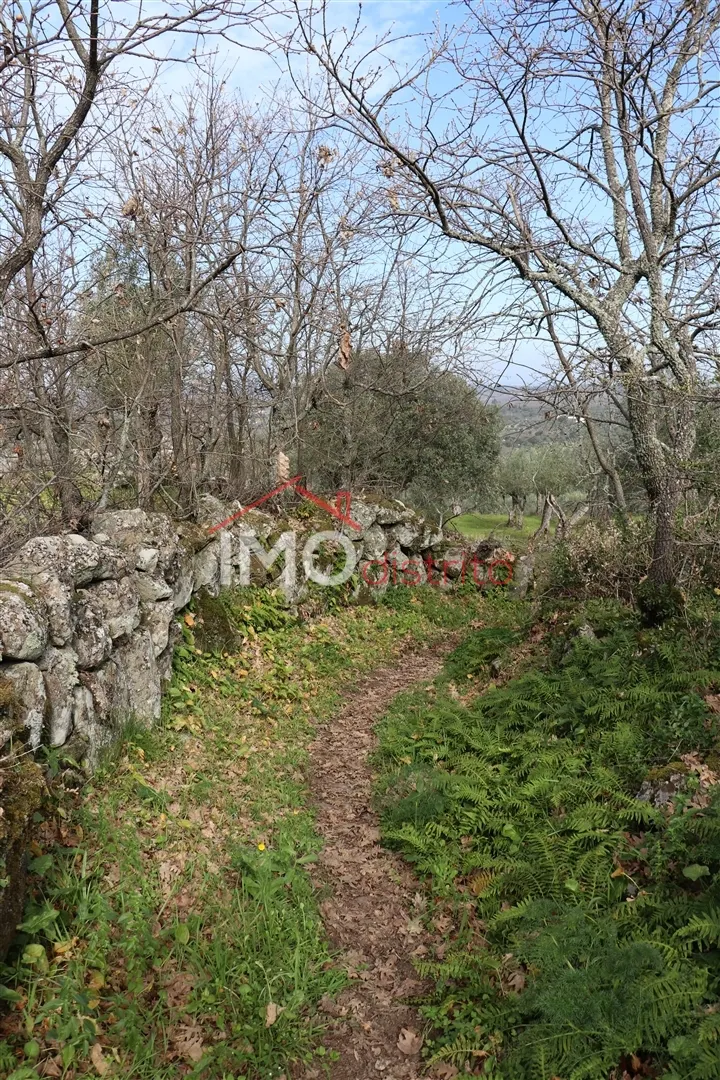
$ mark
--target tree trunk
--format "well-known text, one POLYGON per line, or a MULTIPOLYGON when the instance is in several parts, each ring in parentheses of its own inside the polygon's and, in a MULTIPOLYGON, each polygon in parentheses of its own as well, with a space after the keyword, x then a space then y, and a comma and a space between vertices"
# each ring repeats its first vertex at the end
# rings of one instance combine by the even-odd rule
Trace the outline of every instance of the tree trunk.
POLYGON ((675 530, 675 518, 680 496, 676 483, 668 482, 657 498, 654 505, 655 529, 653 544, 652 560, 648 576, 656 584, 675 584, 677 570, 675 554, 676 543, 675 530))
POLYGON ((533 539, 548 535, 552 518, 555 512, 550 496, 546 496, 544 501, 540 526, 533 535, 533 539))

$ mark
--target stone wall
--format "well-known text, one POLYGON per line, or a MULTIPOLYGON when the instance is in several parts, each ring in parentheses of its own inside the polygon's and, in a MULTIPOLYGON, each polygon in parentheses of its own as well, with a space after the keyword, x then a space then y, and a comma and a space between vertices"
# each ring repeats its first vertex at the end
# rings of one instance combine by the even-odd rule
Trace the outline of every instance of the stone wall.
MULTIPOLYGON (((4 955, 23 909, 26 847, 31 836, 33 815, 41 803, 45 779, 32 754, 42 746, 59 749, 91 771, 105 748, 117 740, 128 720, 152 725, 160 716, 163 683, 170 678, 174 645, 180 633, 180 613, 196 592, 217 596, 222 589, 250 583, 281 588, 289 605, 300 604, 307 589, 302 554, 307 539, 319 532, 342 533, 356 567, 353 583, 358 599, 370 597, 396 583, 421 584, 429 580, 443 589, 462 576, 468 552, 399 502, 352 499, 351 525, 307 502, 280 517, 253 510, 217 528, 243 508, 225 506, 207 496, 194 523, 177 523, 162 514, 133 509, 104 512, 95 516, 89 536, 70 534, 32 538, 0 572, 0 960, 4 955), (295 542, 295 559, 269 562, 263 552, 295 542)), ((318 551, 319 560, 334 566, 331 549, 318 551)))
POLYGON ((285 589, 289 603, 299 602, 305 586, 301 564, 294 582, 280 572, 281 562, 267 570, 256 557, 248 555, 247 538, 250 530, 266 548, 288 531, 298 535, 298 564, 303 540, 314 531, 338 529, 348 536, 358 559, 357 576, 363 590, 372 593, 402 579, 418 585, 436 565, 441 586, 458 573, 463 551, 400 502, 353 499, 350 512, 359 529, 339 524, 333 517, 312 507, 309 519, 303 505, 297 516, 280 518, 254 510, 221 529, 212 529, 236 511, 207 496, 195 523, 176 523, 166 516, 137 509, 103 512, 94 519, 89 537, 72 534, 38 537, 27 542, 0 572, 0 687, 13 696, 13 709, 0 709, 0 748, 19 741, 29 748, 65 747, 68 755, 93 767, 102 749, 113 741, 128 718, 150 724, 160 717, 162 683, 170 677, 174 641, 179 631, 177 615, 201 589, 216 597, 220 589, 244 583, 249 568, 251 582, 273 584, 285 589), (366 585, 375 577, 379 585, 366 585))

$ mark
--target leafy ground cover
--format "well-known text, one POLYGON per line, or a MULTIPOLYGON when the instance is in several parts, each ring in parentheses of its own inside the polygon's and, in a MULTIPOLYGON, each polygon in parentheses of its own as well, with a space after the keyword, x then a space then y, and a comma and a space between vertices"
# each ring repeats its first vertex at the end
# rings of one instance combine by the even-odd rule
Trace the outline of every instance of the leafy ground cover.
POLYGON ((522 612, 508 604, 506 618, 477 630, 448 658, 443 675, 429 688, 398 697, 381 724, 378 764, 385 841, 404 855, 428 883, 428 925, 446 938, 419 967, 436 986, 422 1010, 434 1033, 425 1045, 450 1077, 458 1066, 497 1080, 619 1080, 649 1077, 681 1080, 707 1080, 720 1076, 720 803, 718 742, 720 713, 720 610, 714 597, 676 622, 654 630, 642 629, 632 611, 617 604, 595 602, 571 615, 556 615, 530 637, 543 640, 512 667, 513 648, 526 633, 522 612), (587 621, 596 633, 576 632, 587 621))
POLYGON ((507 514, 493 514, 467 513, 454 518, 449 524, 465 536, 474 539, 485 539, 491 535, 501 543, 505 543, 512 547, 519 545, 524 547, 528 539, 540 526, 541 521, 539 516, 530 514, 525 516, 522 530, 507 526, 507 514))
MULTIPOLYGON (((319 1000, 338 991, 345 977, 329 955, 307 869, 320 844, 306 803, 305 752, 317 725, 339 705, 347 682, 416 642, 427 642, 472 621, 485 603, 472 589, 449 598, 434 589, 403 590, 374 607, 344 608, 332 598, 333 611, 316 618, 293 618, 268 590, 247 591, 187 614, 161 724, 155 731, 129 730, 120 760, 108 761, 81 793, 66 791, 49 817, 38 824, 30 902, 14 952, 0 972, 5 1012, 0 1017, 0 1075, 17 1079, 90 1075, 143 1080, 275 1077, 313 1061, 321 1073, 332 1055, 323 1045, 319 1000)), ((62 763, 52 758, 48 769, 56 773, 62 763)))

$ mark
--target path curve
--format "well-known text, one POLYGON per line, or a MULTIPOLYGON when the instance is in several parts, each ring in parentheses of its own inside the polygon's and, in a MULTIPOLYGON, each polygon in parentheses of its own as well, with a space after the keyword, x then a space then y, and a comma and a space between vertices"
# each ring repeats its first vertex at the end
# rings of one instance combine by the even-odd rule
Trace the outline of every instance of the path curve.
POLYGON ((331 1071, 331 1080, 418 1080, 421 1068, 420 1056, 422 1024, 415 1010, 402 1002, 426 989, 412 964, 412 957, 426 954, 431 945, 420 920, 424 900, 414 876, 403 859, 380 846, 379 822, 372 806, 373 779, 367 757, 376 747, 374 727, 397 694, 437 675, 456 640, 448 638, 438 646, 400 656, 391 666, 381 667, 351 690, 341 711, 319 733, 310 750, 310 786, 317 813, 317 827, 325 842, 314 874, 315 884, 331 894, 320 906, 328 937, 340 954, 353 982, 335 1001, 322 1001, 321 1008, 333 1019, 324 1045, 340 1054, 331 1071))

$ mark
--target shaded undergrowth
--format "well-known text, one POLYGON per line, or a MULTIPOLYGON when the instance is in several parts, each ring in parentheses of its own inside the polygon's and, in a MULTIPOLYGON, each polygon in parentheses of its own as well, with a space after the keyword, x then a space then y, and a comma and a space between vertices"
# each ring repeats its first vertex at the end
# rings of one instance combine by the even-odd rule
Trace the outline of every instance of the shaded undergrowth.
POLYGON ((305 753, 316 727, 340 701, 349 680, 415 643, 429 641, 473 619, 485 602, 471 590, 449 598, 432 589, 396 590, 378 607, 341 608, 331 596, 332 611, 309 621, 291 616, 268 590, 248 590, 186 615, 160 726, 152 732, 129 728, 120 756, 106 763, 80 793, 65 792, 37 826, 30 902, 13 952, 0 971, 0 1074, 18 1080, 43 1076, 72 1078, 84 1074, 146 1080, 177 1078, 267 1078, 294 1071, 296 1064, 313 1061, 321 1073, 329 1057, 322 1043, 323 1015, 317 1007, 322 996, 337 991, 345 978, 329 956, 307 870, 319 843, 306 802, 305 753), (213 618, 223 633, 203 636, 204 618, 213 618), (215 651, 201 651, 198 642, 216 641, 215 651), (238 643, 230 653, 221 647, 231 639, 238 643))
POLYGON ((381 725, 379 758, 385 842, 402 852, 426 878, 432 895, 428 921, 446 939, 419 968, 434 980, 436 991, 422 1006, 432 1032, 426 1044, 435 1060, 504 1080, 603 1080, 640 1077, 704 1080, 720 1076, 720 792, 717 748, 720 705, 720 618, 714 598, 679 621, 656 630, 641 630, 632 612, 618 604, 598 602, 547 622, 546 653, 511 678, 502 675, 520 627, 509 608, 505 626, 477 630, 448 660, 444 672, 431 689, 399 696, 381 725), (597 635, 577 630, 588 620, 597 635))

